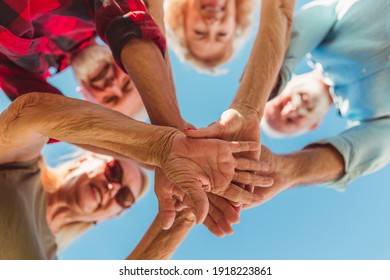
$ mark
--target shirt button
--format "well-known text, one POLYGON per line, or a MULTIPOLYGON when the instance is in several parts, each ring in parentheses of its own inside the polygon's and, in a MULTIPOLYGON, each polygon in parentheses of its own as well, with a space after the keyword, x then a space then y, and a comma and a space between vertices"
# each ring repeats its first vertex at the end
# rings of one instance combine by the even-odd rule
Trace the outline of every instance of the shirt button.
POLYGON ((366 73, 367 71, 366 67, 365 69, 364 67, 362 70, 362 73, 366 73))
POLYGON ((57 68, 52 66, 53 67, 49 67, 49 69, 48 69, 50 74, 53 75, 55 75, 57 72, 57 68))

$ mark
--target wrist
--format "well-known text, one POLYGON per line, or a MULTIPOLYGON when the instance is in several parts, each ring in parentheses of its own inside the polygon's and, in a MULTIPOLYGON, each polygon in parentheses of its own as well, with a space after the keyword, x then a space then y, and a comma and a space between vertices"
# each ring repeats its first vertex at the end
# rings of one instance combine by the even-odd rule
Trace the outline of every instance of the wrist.
POLYGON ((258 109, 245 102, 234 102, 229 108, 235 110, 247 120, 250 120, 255 121, 260 124, 260 122, 263 116, 263 110, 258 109))
POLYGON ((170 154, 175 137, 179 134, 181 134, 179 130, 169 127, 157 127, 156 131, 154 134, 155 139, 152 139, 152 143, 149 150, 150 154, 149 157, 151 160, 151 164, 155 166, 162 167, 165 163, 167 159, 170 154))
POLYGON ((275 170, 279 170, 280 174, 279 176, 281 181, 281 185, 283 186, 283 190, 298 186, 299 184, 299 168, 296 169, 296 162, 293 154, 285 154, 281 155, 275 155, 275 170))

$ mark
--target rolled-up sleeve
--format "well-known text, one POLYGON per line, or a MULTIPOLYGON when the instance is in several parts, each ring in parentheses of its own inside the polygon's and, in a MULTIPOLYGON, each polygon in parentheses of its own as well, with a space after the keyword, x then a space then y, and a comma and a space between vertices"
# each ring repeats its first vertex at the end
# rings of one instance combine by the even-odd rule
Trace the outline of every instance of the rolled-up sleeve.
POLYGON ((329 186, 343 192, 347 185, 353 180, 361 176, 375 172, 386 166, 390 161, 390 118, 388 117, 362 123, 349 129, 334 137, 326 138, 315 143, 316 144, 329 144, 335 147, 340 153, 343 156, 345 165, 345 172, 343 176, 337 180, 329 184, 329 186))
POLYGON ((273 97, 277 95, 286 87, 298 65, 305 57, 309 53, 319 46, 331 30, 335 23, 337 18, 336 13, 336 9, 337 1, 333 0, 334 1, 314 1, 302 7, 302 9, 294 16, 293 27, 290 44, 285 56, 284 61, 279 76, 279 82, 273 93, 273 97))
POLYGON ((141 0, 129 0, 125 1, 113 0, 87 0, 87 5, 95 20, 97 33, 102 40, 108 44, 116 61, 123 67, 120 61, 120 56, 122 48, 131 40, 134 38, 144 39, 145 40, 154 41, 159 48, 162 54, 164 54, 166 50, 166 43, 165 38, 160 31, 158 26, 153 19, 151 15, 148 14, 145 6, 141 0))

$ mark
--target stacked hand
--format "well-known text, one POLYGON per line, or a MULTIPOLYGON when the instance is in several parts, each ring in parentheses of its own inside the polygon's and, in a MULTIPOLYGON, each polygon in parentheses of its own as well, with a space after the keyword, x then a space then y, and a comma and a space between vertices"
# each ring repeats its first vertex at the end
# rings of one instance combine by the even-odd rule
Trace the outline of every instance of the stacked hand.
MULTIPOLYGON (((224 112, 218 122, 211 123, 207 128, 203 128, 196 130, 186 130, 185 132, 187 136, 195 138, 216 138, 225 140, 246 141, 254 141, 260 144, 260 119, 258 113, 242 108, 233 109, 233 108, 224 112)), ((252 152, 241 153, 240 156, 253 160, 258 160, 260 156, 260 148, 259 150, 252 152)), ((264 179, 259 186, 270 186, 273 182, 272 178, 265 176, 264 179)), ((238 182, 234 182, 232 183, 252 192, 254 192, 253 185, 243 185, 238 182)), ((240 204, 232 203, 232 206, 239 215, 240 211, 240 204)))
POLYGON ((257 206, 264 203, 269 200, 275 196, 279 193, 291 187, 291 183, 288 178, 289 176, 285 174, 287 169, 285 165, 282 165, 281 157, 274 154, 266 147, 262 145, 262 151, 260 161, 269 166, 268 171, 259 171, 257 175, 268 176, 273 178, 274 182, 272 186, 268 188, 255 188, 254 192, 256 195, 256 200, 252 203, 244 206, 245 208, 249 208, 257 206))
MULTIPOLYGON (((256 160, 250 160, 236 155, 244 152, 258 152, 260 144, 253 142, 228 142, 216 139, 191 139, 182 134, 176 134, 173 139, 171 149, 161 164, 166 179, 158 170, 156 176, 156 192, 159 202, 159 213, 163 228, 169 228, 173 222, 177 208, 175 198, 189 197, 196 214, 198 223, 203 222, 209 212, 209 200, 206 193, 211 193, 241 204, 250 204, 258 200, 255 195, 233 184, 232 181, 244 184, 249 184, 259 186, 268 186, 272 184, 272 180, 252 173, 258 171, 267 171, 267 166, 256 160)), ((217 198, 211 197, 212 210, 206 223, 211 228, 215 228, 212 221, 219 222, 220 218, 219 212, 213 206, 225 208, 217 198)), ((231 215, 233 222, 238 218, 231 215)), ((217 234, 218 229, 213 230, 217 234)), ((221 227, 227 228, 226 225, 221 227)))

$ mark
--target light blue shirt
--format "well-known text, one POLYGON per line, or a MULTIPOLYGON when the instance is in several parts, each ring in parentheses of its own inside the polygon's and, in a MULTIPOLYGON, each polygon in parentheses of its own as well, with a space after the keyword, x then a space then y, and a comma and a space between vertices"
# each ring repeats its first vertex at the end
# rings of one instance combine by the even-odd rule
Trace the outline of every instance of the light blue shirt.
POLYGON ((353 121, 358 121, 358 125, 335 137, 322 140, 318 143, 330 143, 343 155, 345 162, 345 175, 333 185, 341 190, 345 188, 346 184, 356 177, 373 172, 387 165, 390 160, 390 14, 390 0, 323 0, 312 2, 306 5, 295 15, 291 42, 280 73, 282 90, 290 79, 297 65, 306 57, 315 64, 320 64, 326 77, 332 82, 334 91, 334 101, 340 112, 341 116, 353 121))

